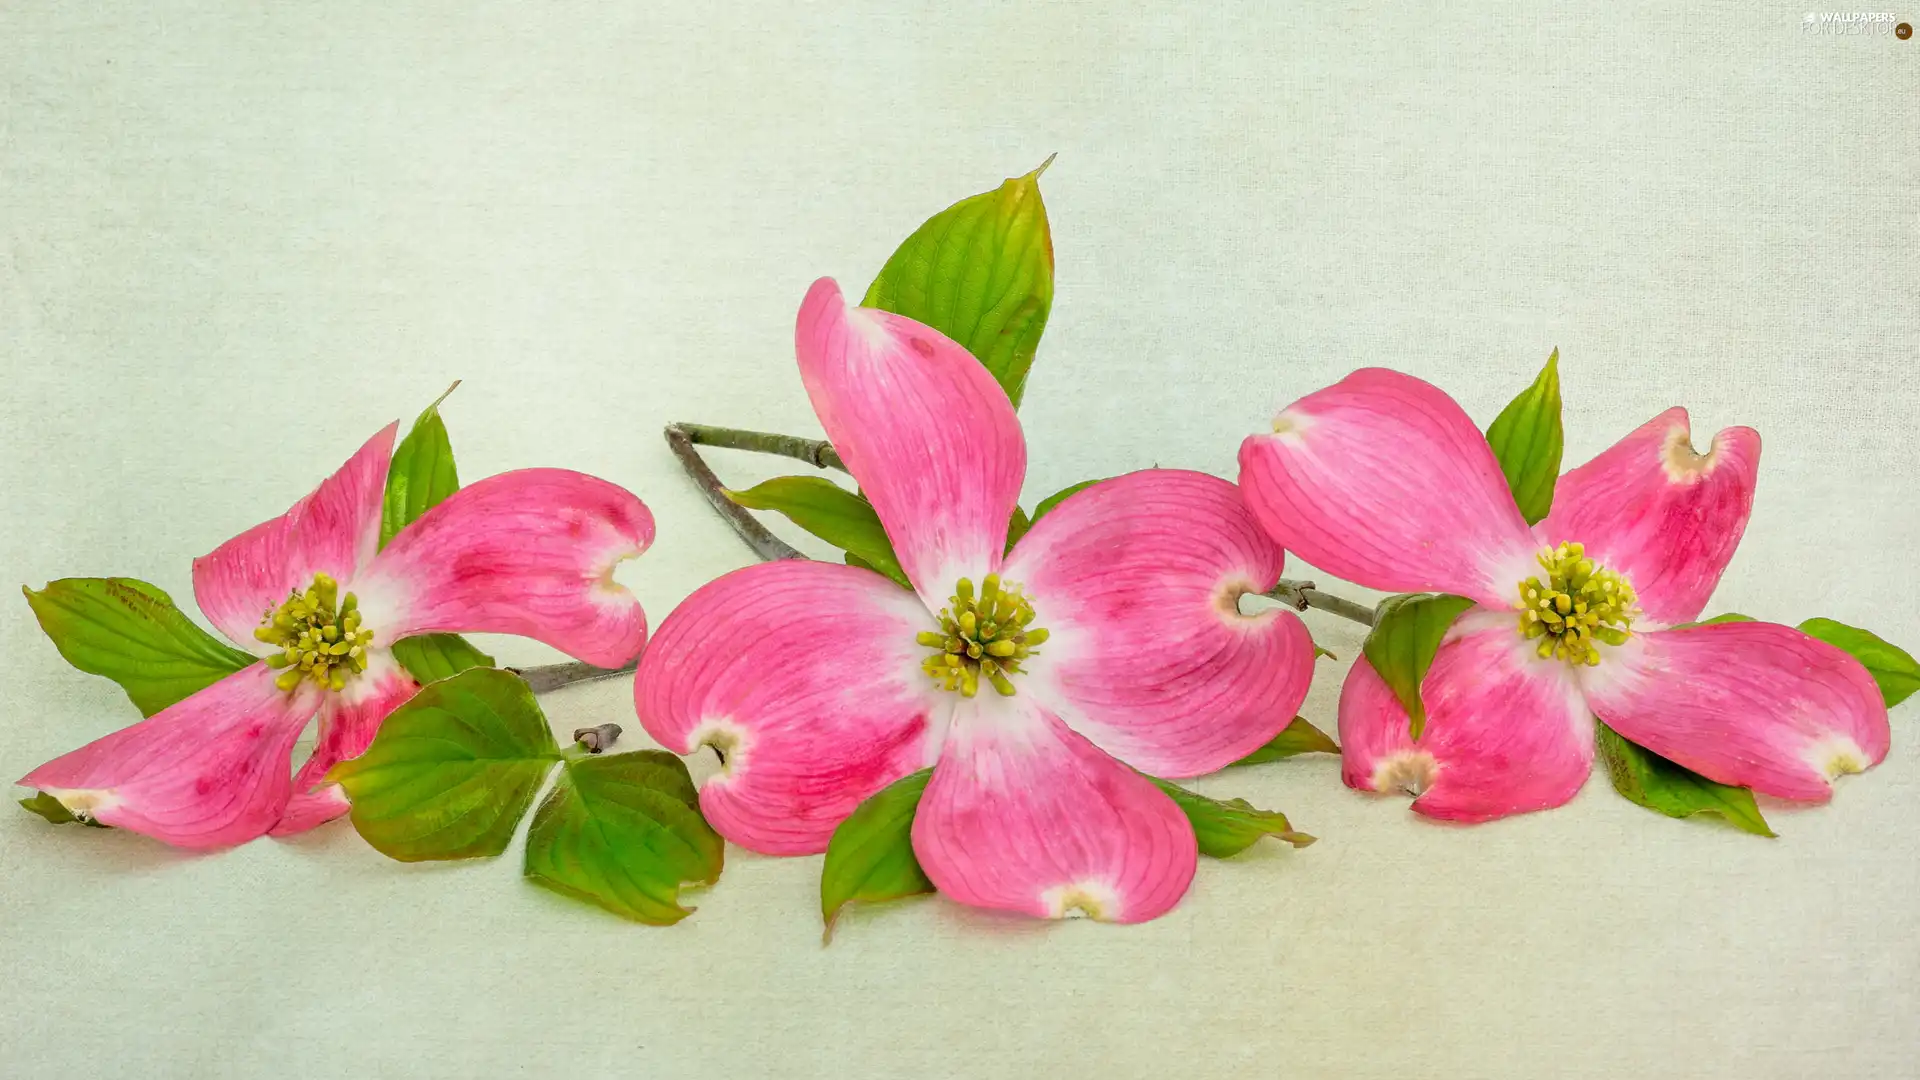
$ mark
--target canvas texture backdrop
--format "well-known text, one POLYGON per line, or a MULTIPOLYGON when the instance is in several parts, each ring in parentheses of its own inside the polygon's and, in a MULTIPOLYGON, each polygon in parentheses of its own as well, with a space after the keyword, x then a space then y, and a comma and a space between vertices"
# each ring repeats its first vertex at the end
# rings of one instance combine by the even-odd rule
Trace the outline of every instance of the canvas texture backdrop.
MULTIPOLYGON (((855 294, 923 218, 1060 153, 1042 182, 1057 248, 1057 299, 1027 393, 1028 503, 1074 481, 1162 464, 1234 476, 1237 444, 1282 405, 1363 365, 1389 364, 1441 384, 1483 424, 1560 348, 1571 466, 1674 403, 1690 407, 1698 445, 1732 423, 1764 433, 1761 485, 1746 539, 1711 608, 1788 622, 1824 614, 1918 646, 1920 235, 1920 40, 1820 33, 1784 4, 1461 5, 1074 3, 732 5, 659 1, 637 4, 6 4, 0 11, 0 561, 10 582, 127 574, 190 598, 189 560, 291 504, 384 423, 411 417, 459 377, 445 410, 465 480, 532 464, 587 470, 640 493, 660 522, 655 548, 622 570, 657 625, 685 594, 751 559, 681 476, 659 433, 673 419, 818 435, 792 361, 792 318, 811 279, 832 274, 855 294)), ((725 876, 678 928, 635 927, 522 882, 517 859, 406 867, 375 854, 345 826, 194 858, 126 833, 56 827, 0 806, 0 1073, 18 1077, 767 1076, 1911 1077, 1920 1066, 1920 714, 1895 709, 1893 754, 1818 811, 1769 808, 1779 840, 1652 815, 1595 780, 1566 808, 1472 828, 1443 827, 1344 788, 1331 756, 1233 771, 1195 786, 1286 811, 1321 843, 1204 864, 1183 905, 1144 927, 1016 922, 931 899, 853 913, 821 947, 815 858, 776 860, 730 849, 725 876)), ((18 599, 0 613, 0 768, 9 778, 136 718, 116 686, 67 668, 18 599)), ((643 746, 625 679, 547 698, 556 730, 616 720, 643 746)), ((1356 629, 1309 614, 1328 648, 1304 714, 1328 729, 1356 629)), ((806 468, 716 453, 735 484, 806 468)), ((507 663, 556 658, 541 645, 487 640, 507 663)))

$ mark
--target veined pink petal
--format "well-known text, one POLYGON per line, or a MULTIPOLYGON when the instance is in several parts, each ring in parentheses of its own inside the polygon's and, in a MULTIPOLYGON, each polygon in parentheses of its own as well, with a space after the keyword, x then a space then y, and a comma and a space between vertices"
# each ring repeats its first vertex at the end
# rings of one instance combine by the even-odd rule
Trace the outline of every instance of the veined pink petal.
POLYGON ((305 682, 292 695, 275 687, 276 671, 256 662, 143 721, 44 764, 17 783, 49 793, 73 811, 84 811, 101 821, 189 849, 236 845, 265 833, 279 818, 288 801, 291 748, 318 706, 321 692, 305 682))
POLYGON ((1823 802, 1831 796, 1831 781, 1841 774, 1861 772, 1885 759, 1891 735, 1883 698, 1865 668, 1844 652, 1788 626, 1752 622, 1715 624, 1634 635, 1625 645, 1608 650, 1599 667, 1582 670, 1581 681, 1593 710, 1623 737, 1721 783, 1746 787, 1781 798, 1823 802))
POLYGON ((192 563, 195 599, 210 623, 239 645, 261 656, 278 650, 253 638, 253 630, 296 589, 305 589, 321 571, 344 583, 372 557, 378 546, 382 503, 397 425, 392 423, 367 441, 342 467, 283 515, 247 530, 192 563))
POLYGON ((351 806, 339 784, 320 785, 320 780, 338 762, 359 756, 368 747, 385 717, 419 690, 419 685, 399 666, 388 649, 376 648, 368 651, 368 669, 352 679, 340 693, 328 693, 320 709, 318 735, 313 751, 295 775, 288 807, 270 833, 277 836, 302 832, 344 814, 351 806))
POLYGON ((1708 454, 1693 451, 1687 410, 1676 407, 1649 421, 1597 457, 1559 478, 1550 515, 1539 525, 1548 542, 1581 541, 1590 557, 1627 577, 1638 596, 1639 607, 1655 624, 1668 625, 1697 619, 1731 559, 1747 524, 1755 490, 1761 445, 1758 432, 1746 427, 1727 428, 1715 436, 1708 454))
POLYGON ((1439 819, 1474 822, 1562 805, 1578 792, 1591 772, 1596 729, 1571 668, 1563 661, 1538 657, 1535 644, 1518 633, 1516 617, 1508 612, 1471 608, 1450 631, 1421 687, 1428 718, 1417 748, 1435 763, 1431 782, 1413 804, 1415 811, 1439 819))
POLYGON ((1320 569, 1364 586, 1395 592, 1435 590, 1469 596, 1487 605, 1512 606, 1514 585, 1533 572, 1533 539, 1484 436, 1451 398, 1428 383, 1392 370, 1359 369, 1338 383, 1299 400, 1275 417, 1272 433, 1249 436, 1240 449, 1240 488, 1258 520, 1282 546, 1320 569))
POLYGON ((1266 592, 1279 579, 1284 555, 1252 518, 1233 485, 1204 473, 1150 469, 1101 482, 1066 499, 1022 538, 1001 572, 1004 580, 1024 587, 1049 638, 1016 681, 1020 694, 1031 693, 1072 728, 1118 759, 1156 776, 1187 777, 1214 771, 1263 746, 1291 721, 1306 695, 1314 660, 1313 642, 1296 614, 1281 608, 1244 616, 1237 605, 1242 594, 1266 592))
POLYGON ((1025 475, 1025 445, 1017 417, 1002 388, 966 349, 921 323, 879 310, 849 307, 834 280, 823 278, 813 284, 799 313, 795 343, 803 382, 825 431, 881 519, 904 570, 929 606, 937 610, 950 596, 959 577, 979 577, 998 568, 1008 523, 1025 475))
POLYGON ((1411 737, 1410 718, 1398 699, 1364 655, 1357 656, 1342 686, 1337 718, 1345 784, 1356 790, 1385 793, 1404 791, 1418 796, 1431 784, 1436 767, 1431 754, 1417 746, 1411 737))
POLYGON ((724 756, 724 771, 702 786, 702 811, 718 832, 739 845, 771 855, 824 852, 833 830, 864 798, 932 761, 953 698, 919 670, 925 651, 914 636, 937 625, 917 598, 871 571, 821 562, 777 561, 737 570, 702 587, 671 613, 642 661, 635 682, 636 711, 643 726, 662 746, 684 755, 711 744, 724 756))
POLYGON ((1197 846, 1191 825, 1177 805, 1146 778, 1108 756, 1068 728, 1028 694, 1008 698, 985 694, 957 705, 948 741, 912 822, 912 842, 921 866, 940 892, 961 903, 1055 919, 1076 912, 1112 922, 1142 922, 1167 912, 1184 896, 1196 869, 1197 846))
POLYGON ((646 618, 636 597, 611 577, 616 564, 642 553, 654 539, 654 519, 640 499, 616 485, 581 473, 558 469, 526 469, 489 477, 460 490, 401 531, 348 586, 357 594, 365 623, 382 646, 415 634, 439 632, 492 632, 532 637, 594 665, 617 668, 633 658, 646 642, 646 618))

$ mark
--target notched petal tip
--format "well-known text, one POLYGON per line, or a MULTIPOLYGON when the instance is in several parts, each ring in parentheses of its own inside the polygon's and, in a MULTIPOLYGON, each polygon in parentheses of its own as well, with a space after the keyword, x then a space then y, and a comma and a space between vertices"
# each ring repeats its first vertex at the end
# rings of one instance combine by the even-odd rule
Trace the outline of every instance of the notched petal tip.
POLYGON ((1433 785, 1440 767, 1432 754, 1423 750, 1406 750, 1380 759, 1375 766, 1371 778, 1372 791, 1383 794, 1403 793, 1417 798, 1425 794, 1433 785))
POLYGON ((1045 890, 1042 894, 1042 904, 1051 919, 1073 919, 1084 918, 1106 922, 1114 921, 1120 910, 1119 895, 1110 883, 1099 881, 1082 881, 1045 890))

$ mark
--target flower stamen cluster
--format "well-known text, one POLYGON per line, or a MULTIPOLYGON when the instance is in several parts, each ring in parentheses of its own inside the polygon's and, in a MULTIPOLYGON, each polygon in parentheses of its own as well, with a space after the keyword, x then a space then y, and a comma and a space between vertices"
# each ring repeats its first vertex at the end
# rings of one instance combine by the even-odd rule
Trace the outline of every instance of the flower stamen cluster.
POLYGON ((1520 632, 1529 639, 1539 639, 1538 654, 1541 658, 1557 658, 1576 666, 1596 666, 1601 657, 1596 643, 1617 646, 1625 643, 1637 613, 1635 592, 1627 579, 1587 558, 1582 543, 1565 541, 1555 548, 1544 549, 1536 556, 1546 576, 1529 578, 1520 584, 1520 632))
POLYGON ((280 647, 283 651, 265 658, 270 668, 285 669, 275 682, 279 689, 292 692, 304 678, 330 691, 341 692, 349 678, 367 670, 366 650, 375 637, 372 629, 363 628, 354 593, 338 596, 338 584, 331 576, 320 572, 304 592, 293 592, 253 633, 257 640, 280 647))
POLYGON ((1035 654, 1035 648, 1050 637, 1047 629, 1028 628, 1036 613, 1019 586, 1004 584, 996 573, 984 576, 977 598, 971 578, 960 578, 948 606, 940 612, 941 630, 918 633, 918 643, 936 651, 923 662, 923 670, 945 689, 973 698, 983 678, 1005 697, 1016 693, 1009 675, 1021 673, 1023 661, 1035 654))

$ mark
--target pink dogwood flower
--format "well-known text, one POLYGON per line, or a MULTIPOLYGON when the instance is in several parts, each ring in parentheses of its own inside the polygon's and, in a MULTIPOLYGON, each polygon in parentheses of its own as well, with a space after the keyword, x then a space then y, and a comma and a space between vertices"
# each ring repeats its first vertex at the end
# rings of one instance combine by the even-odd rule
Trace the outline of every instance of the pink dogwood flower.
POLYGON ((829 278, 813 285, 797 317, 796 348, 802 379, 821 423, 880 518, 914 591, 866 569, 821 562, 781 561, 736 570, 695 592, 665 620, 635 679, 636 713, 654 739, 683 755, 707 744, 721 751, 725 765, 700 791, 703 813, 726 839, 765 854, 817 854, 859 802, 913 771, 934 767, 912 826, 912 848, 937 889, 961 903, 1057 918, 1074 912, 1123 923, 1155 918, 1180 900, 1196 869, 1196 840, 1183 811, 1140 772, 1179 778, 1214 771, 1268 742, 1294 715, 1310 680, 1314 648, 1299 618, 1284 609, 1243 616, 1238 599, 1276 584, 1284 555, 1258 527, 1230 483, 1198 473, 1152 469, 1101 482, 1061 502, 1006 553, 1007 528, 1026 474, 1023 431, 1005 394, 966 349, 912 319, 849 305, 829 278))
POLYGON ((1442 591, 1476 601, 1450 628, 1420 688, 1428 719, 1417 742, 1399 700, 1363 657, 1354 663, 1343 688, 1339 714, 1345 781, 1358 790, 1412 792, 1415 810, 1435 818, 1474 822, 1564 804, 1582 787, 1595 756, 1595 715, 1625 738, 1719 782, 1793 800, 1825 801, 1835 777, 1877 765, 1888 752, 1890 733, 1884 701, 1864 667, 1844 652, 1790 627, 1759 622, 1694 625, 1735 550, 1748 520, 1757 476, 1760 436, 1744 426, 1720 431, 1706 455, 1693 450, 1686 410, 1669 409, 1558 482, 1549 516, 1529 528, 1484 437, 1452 398, 1421 380, 1389 370, 1366 369, 1294 403, 1242 445, 1240 483, 1255 516, 1285 548, 1325 571, 1362 585, 1392 592, 1442 591))
POLYGON ((18 782, 51 795, 72 811, 185 848, 213 848, 310 828, 348 810, 344 793, 321 780, 334 763, 363 753, 383 719, 419 688, 391 655, 391 644, 417 634, 490 631, 535 638, 591 664, 619 667, 641 650, 648 630, 639 602, 610 576, 615 565, 646 550, 654 535, 651 515, 637 497, 606 481, 562 469, 530 469, 493 476, 461 489, 379 546, 383 498, 397 425, 390 425, 367 442, 342 468, 284 514, 244 532, 193 563, 193 586, 201 611, 219 631, 261 659, 146 719, 42 765, 18 782), (318 737, 310 757, 290 780, 295 742, 317 713, 318 737))

